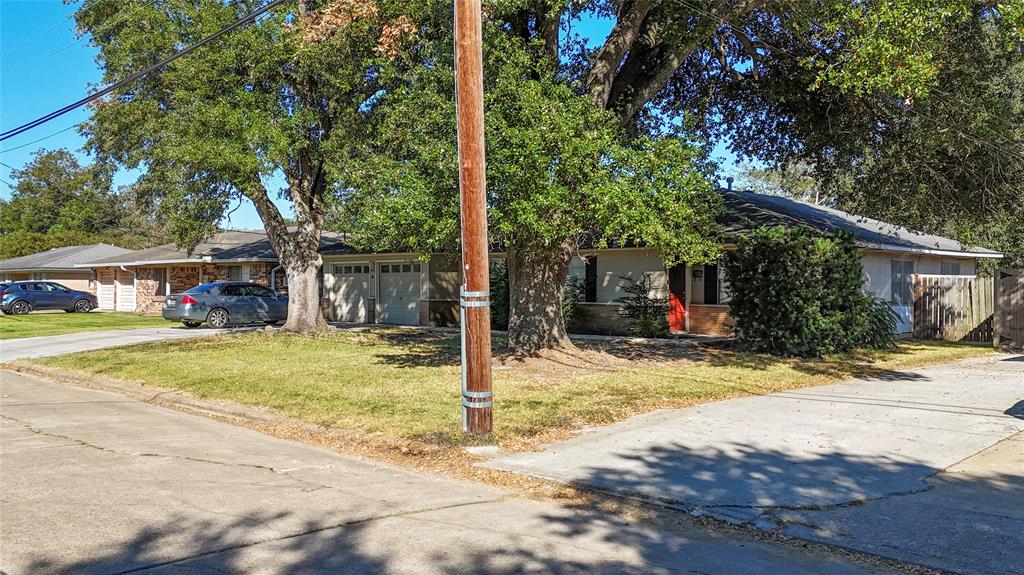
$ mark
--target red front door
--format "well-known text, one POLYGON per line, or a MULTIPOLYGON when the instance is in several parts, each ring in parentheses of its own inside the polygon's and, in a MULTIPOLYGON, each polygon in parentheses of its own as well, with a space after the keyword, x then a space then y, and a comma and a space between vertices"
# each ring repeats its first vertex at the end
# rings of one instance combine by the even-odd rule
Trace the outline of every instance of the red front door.
POLYGON ((686 266, 683 262, 671 267, 668 271, 669 295, 669 304, 668 321, 670 331, 685 331, 686 328, 685 317, 686 312, 685 307, 685 290, 686 266))

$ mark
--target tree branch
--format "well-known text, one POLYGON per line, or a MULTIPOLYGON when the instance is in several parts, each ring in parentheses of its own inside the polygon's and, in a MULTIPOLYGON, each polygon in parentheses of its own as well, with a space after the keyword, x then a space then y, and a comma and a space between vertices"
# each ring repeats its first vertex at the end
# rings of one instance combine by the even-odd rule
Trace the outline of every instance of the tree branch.
POLYGON ((598 51, 585 81, 587 88, 599 107, 607 107, 616 73, 623 58, 631 49, 648 15, 657 3, 650 0, 625 0, 619 10, 616 23, 604 44, 598 51))

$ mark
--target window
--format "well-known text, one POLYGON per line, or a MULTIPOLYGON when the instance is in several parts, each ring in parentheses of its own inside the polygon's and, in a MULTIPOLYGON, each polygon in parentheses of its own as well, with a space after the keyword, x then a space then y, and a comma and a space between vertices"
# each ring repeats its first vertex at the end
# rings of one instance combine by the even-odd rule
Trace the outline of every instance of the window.
POLYGON ((239 296, 246 295, 244 289, 243 291, 243 286, 237 285, 226 285, 220 287, 220 294, 226 296, 239 296))
POLYGON ((716 264, 708 264, 704 266, 704 304, 715 305, 720 303, 719 290, 719 266, 716 264))
POLYGON ((382 264, 381 267, 381 273, 389 273, 390 271, 390 266, 387 264, 382 264))
POLYGON ((584 302, 597 302, 597 269, 596 264, 597 256, 591 256, 585 260, 584 287, 584 302))
POLYGON ((246 287, 249 295, 259 297, 274 297, 275 293, 270 289, 260 285, 250 285, 246 287))
POLYGON ((913 301, 913 284, 914 262, 910 260, 891 260, 891 297, 890 302, 897 305, 908 306, 912 305, 913 301))
POLYGON ((33 273, 32 275, 32 279, 35 280, 44 280, 46 279, 45 275, 47 275, 44 273, 33 273))
POLYGON ((421 272, 421 264, 417 263, 414 263, 412 266, 414 272, 419 273, 421 272))
POLYGON ((95 285, 96 276, 94 271, 90 271, 88 276, 87 285, 89 288, 93 288, 95 285))
POLYGON ((248 267, 239 265, 237 266, 228 266, 228 273, 229 271, 228 277, 229 281, 248 281, 248 267))
POLYGON ((156 268, 154 271, 154 281, 156 282, 155 291, 155 295, 162 296, 167 295, 167 276, 165 268, 156 268))
POLYGON ((960 275, 961 273, 960 262, 949 262, 943 261, 941 264, 941 275, 960 275))

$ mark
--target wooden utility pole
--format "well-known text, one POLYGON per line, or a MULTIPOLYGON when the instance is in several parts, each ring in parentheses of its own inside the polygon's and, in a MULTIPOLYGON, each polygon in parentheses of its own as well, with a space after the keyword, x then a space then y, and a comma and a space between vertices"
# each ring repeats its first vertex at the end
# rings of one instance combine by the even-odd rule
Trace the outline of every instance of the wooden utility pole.
POLYGON ((492 428, 491 353, 490 328, 488 242, 485 167, 481 0, 455 0, 456 97, 462 244, 463 283, 460 290, 460 327, 462 335, 462 384, 463 430, 472 433, 490 433, 492 428))

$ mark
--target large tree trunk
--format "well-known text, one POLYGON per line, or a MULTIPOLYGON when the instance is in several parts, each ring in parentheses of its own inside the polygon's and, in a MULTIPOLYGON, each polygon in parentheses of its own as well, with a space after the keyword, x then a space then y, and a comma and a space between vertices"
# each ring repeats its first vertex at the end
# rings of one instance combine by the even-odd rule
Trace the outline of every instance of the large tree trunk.
POLYGON ((287 331, 299 333, 309 333, 326 330, 328 325, 321 311, 320 302, 321 288, 319 278, 320 264, 321 260, 318 254, 313 254, 315 258, 285 258, 282 262, 288 281, 288 317, 283 329, 287 331))
POLYGON ((571 247, 567 244, 560 247, 538 250, 529 250, 513 246, 509 247, 507 257, 510 299, 508 338, 510 349, 517 354, 532 355, 544 349, 572 347, 567 335, 562 309, 563 295, 572 254, 571 247))

